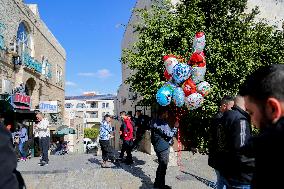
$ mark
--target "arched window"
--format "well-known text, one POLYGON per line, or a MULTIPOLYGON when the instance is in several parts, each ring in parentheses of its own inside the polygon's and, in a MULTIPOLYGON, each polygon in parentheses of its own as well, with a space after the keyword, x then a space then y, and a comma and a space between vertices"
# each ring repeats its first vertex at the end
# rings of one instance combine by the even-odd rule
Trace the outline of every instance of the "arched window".
POLYGON ((18 47, 18 52, 21 56, 22 53, 26 53, 30 55, 32 55, 32 45, 31 36, 29 31, 25 23, 23 22, 21 22, 18 28, 17 34, 17 38, 16 40, 18 47))

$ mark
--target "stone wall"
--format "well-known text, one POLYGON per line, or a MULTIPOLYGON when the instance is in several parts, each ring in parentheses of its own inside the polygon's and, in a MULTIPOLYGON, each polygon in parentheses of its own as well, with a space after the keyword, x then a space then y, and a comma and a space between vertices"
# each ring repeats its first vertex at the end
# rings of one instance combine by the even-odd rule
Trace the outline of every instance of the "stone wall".
POLYGON ((83 112, 74 112, 74 114, 71 114, 67 111, 65 111, 64 119, 65 124, 70 128, 74 129, 75 130, 75 134, 70 134, 65 136, 64 139, 65 141, 69 141, 68 146, 68 150, 69 148, 70 152, 77 153, 84 153, 84 147, 83 143, 84 133, 83 123, 84 125, 83 118, 83 112))
POLYGON ((247 5, 248 11, 256 6, 258 6, 261 14, 257 15, 257 19, 265 19, 267 20, 269 24, 274 25, 279 29, 282 29, 282 25, 284 20, 284 1, 282 0, 249 0, 247 5))

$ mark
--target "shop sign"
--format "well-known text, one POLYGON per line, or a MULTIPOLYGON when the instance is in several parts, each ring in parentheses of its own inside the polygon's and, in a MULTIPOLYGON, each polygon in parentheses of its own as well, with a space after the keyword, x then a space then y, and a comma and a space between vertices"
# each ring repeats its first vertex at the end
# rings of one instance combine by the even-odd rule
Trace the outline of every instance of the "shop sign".
POLYGON ((5 25, 4 24, 0 22, 0 48, 1 50, 5 50, 4 36, 3 35, 5 29, 5 25))
POLYGON ((58 102, 56 101, 41 101, 39 104, 39 108, 40 112, 47 113, 58 113, 58 102))
POLYGON ((28 53, 24 53, 23 58, 24 65, 29 68, 36 71, 36 72, 41 74, 42 72, 42 64, 40 63, 36 60, 31 57, 28 53))
POLYGON ((31 97, 27 95, 19 93, 15 93, 12 97, 11 99, 12 101, 12 105, 15 107, 13 108, 22 109, 30 109, 31 105, 31 97))

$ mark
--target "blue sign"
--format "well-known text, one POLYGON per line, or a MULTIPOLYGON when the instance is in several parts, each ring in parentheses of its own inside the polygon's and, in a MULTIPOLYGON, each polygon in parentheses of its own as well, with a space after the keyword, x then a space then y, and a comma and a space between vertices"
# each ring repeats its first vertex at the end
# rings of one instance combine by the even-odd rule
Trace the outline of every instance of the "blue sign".
POLYGON ((4 42, 4 38, 0 33, 0 49, 4 50, 5 48, 4 42))
POLYGON ((42 73, 42 67, 41 63, 40 63, 34 59, 27 53, 23 53, 23 61, 25 66, 31 69, 34 69, 36 72, 41 73, 42 73))
POLYGON ((5 29, 5 28, 4 24, 0 22, 0 49, 5 50, 5 46, 3 33, 5 29))
POLYGON ((58 113, 58 106, 57 101, 41 101, 39 104, 39 108, 40 112, 47 113, 58 113))

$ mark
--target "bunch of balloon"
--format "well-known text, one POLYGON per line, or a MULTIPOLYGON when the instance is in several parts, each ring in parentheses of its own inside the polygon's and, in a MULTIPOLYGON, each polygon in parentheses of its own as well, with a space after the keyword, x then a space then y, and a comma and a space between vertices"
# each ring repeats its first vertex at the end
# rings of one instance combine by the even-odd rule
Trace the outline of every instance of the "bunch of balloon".
POLYGON ((205 56, 203 50, 205 46, 205 34, 202 32, 197 32, 194 37, 193 44, 193 52, 188 62, 187 63, 179 62, 177 57, 174 55, 165 55, 163 58, 165 68, 164 72, 164 76, 167 81, 157 92, 156 97, 157 102, 162 106, 167 106, 173 101, 177 107, 182 107, 185 105, 189 110, 193 110, 201 107, 205 97, 209 92, 211 88, 209 83, 205 81, 206 65, 205 56))

